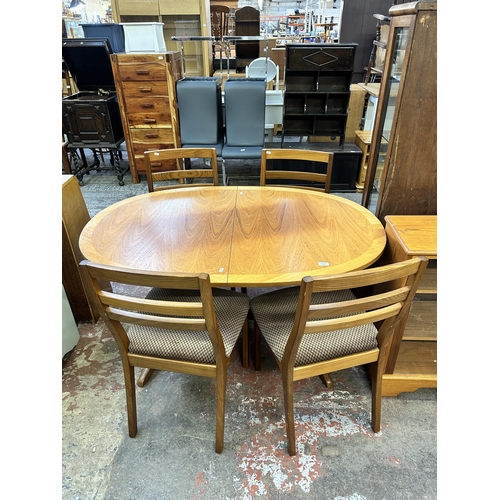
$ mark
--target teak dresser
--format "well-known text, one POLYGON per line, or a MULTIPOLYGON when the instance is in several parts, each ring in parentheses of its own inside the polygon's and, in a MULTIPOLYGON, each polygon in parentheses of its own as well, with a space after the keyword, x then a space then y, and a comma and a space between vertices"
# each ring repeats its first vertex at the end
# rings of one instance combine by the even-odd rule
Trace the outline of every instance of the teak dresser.
MULTIPOLYGON (((145 175, 144 152, 148 150, 174 148, 180 147, 180 138, 177 111, 175 82, 182 78, 182 70, 180 52, 176 51, 168 51, 160 53, 120 53, 111 55, 111 60, 117 95, 123 124, 132 179, 133 183, 140 183, 140 174, 145 175)), ((152 165, 153 170, 169 168, 165 165, 152 165)), ((170 168, 175 169, 177 164, 172 160, 170 168)))

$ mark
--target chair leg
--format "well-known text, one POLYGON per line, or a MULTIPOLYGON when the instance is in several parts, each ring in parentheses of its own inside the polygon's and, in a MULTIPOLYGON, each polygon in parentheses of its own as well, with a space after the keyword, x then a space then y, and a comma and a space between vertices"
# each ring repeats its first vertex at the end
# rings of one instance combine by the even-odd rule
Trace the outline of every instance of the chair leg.
POLYGON ((249 348, 248 321, 248 317, 247 317, 243 326, 242 331, 242 365, 244 368, 248 368, 249 364, 249 348))
POLYGON ((223 185, 226 186, 226 178, 225 161, 223 157, 222 160, 222 171, 223 185))
POLYGON ((132 438, 136 436, 137 432, 137 419, 136 404, 135 381, 134 366, 129 365, 128 361, 123 361, 123 366, 125 383, 127 406, 128 424, 129 432, 129 436, 132 438))
POLYGON ((254 319, 254 366, 256 371, 261 371, 261 331, 256 321, 254 319))
POLYGON ((217 387, 216 419, 216 442, 215 451, 222 454, 224 441, 225 407, 226 390, 227 380, 227 365, 223 367, 218 366, 216 379, 217 387))
POLYGON ((380 363, 380 358, 376 365, 376 370, 375 377, 372 378, 372 430, 376 433, 380 432, 381 422, 381 401, 382 379, 384 369, 383 368, 384 363, 380 363))
POLYGON ((291 373, 287 373, 283 370, 282 374, 283 380, 284 397, 285 417, 286 429, 288 444, 288 451, 290 456, 296 455, 295 429, 294 414, 293 391, 293 378, 291 373))

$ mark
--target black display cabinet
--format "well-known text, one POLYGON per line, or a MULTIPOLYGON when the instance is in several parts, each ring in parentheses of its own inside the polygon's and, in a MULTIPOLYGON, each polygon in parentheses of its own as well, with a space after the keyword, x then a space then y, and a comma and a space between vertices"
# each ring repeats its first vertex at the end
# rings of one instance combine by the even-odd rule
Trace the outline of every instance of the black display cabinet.
POLYGON ((286 45, 284 101, 282 133, 282 143, 285 136, 326 136, 332 138, 339 138, 340 147, 344 144, 354 57, 357 44, 345 44, 303 43, 286 45))

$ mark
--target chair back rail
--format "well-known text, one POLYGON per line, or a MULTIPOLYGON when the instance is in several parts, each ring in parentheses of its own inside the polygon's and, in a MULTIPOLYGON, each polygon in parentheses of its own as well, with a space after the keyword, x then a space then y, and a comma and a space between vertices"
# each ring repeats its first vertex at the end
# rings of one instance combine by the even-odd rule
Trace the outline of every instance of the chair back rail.
POLYGON ((147 151, 144 153, 146 174, 149 192, 185 187, 196 186, 218 185, 218 172, 216 152, 215 148, 172 148, 168 149, 147 151), (190 166, 193 158, 210 160, 210 168, 185 168, 190 166), (161 170, 156 172, 153 167, 159 168, 171 160, 181 161, 183 168, 161 170), (178 184, 162 185, 157 185, 155 182, 177 180, 178 184), (197 179, 207 179, 204 183, 198 182, 186 183, 188 179, 192 180, 197 179))
MULTIPOLYGON (((334 153, 332 152, 296 149, 263 149, 261 157, 260 185, 264 186, 270 181, 278 180, 285 181, 302 181, 312 183, 323 184, 323 187, 317 187, 310 185, 297 185, 297 187, 329 193, 330 190, 334 153), (290 167, 296 161, 325 163, 325 173, 316 172, 269 168, 268 162, 272 162, 273 160, 290 161, 290 167)), ((283 183, 282 186, 289 186, 290 184, 283 183)))

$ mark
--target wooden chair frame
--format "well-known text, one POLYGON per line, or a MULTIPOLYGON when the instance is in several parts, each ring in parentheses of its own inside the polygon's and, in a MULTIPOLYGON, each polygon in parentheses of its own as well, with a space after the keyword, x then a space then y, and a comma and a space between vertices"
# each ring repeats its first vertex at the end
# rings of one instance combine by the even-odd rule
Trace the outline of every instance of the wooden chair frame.
MULTIPOLYGON (((385 371, 387 358, 396 325, 406 313, 410 306, 428 262, 425 257, 415 257, 410 260, 376 268, 321 278, 304 277, 301 283, 294 324, 287 341, 282 361, 275 357, 282 374, 284 394, 286 429, 288 440, 288 451, 291 456, 296 455, 293 392, 293 382, 347 368, 367 364, 373 364, 372 390, 372 429, 379 433, 381 424, 381 392, 382 376, 385 371), (303 336, 346 329, 370 323, 374 324, 378 330, 377 339, 378 348, 319 362, 296 367, 296 357, 303 336), (346 301, 312 305, 311 300, 314 293, 355 289, 370 289, 375 285, 379 288, 370 295, 363 294, 358 298, 346 301)), ((256 369, 260 369, 260 350, 261 332, 256 313, 253 311, 255 319, 255 349, 256 369)))
POLYGON ((171 189, 182 187, 218 185, 218 172, 216 152, 216 148, 171 148, 167 149, 146 151, 144 154, 145 160, 145 165, 148 187, 149 192, 171 189), (200 168, 194 169, 186 168, 186 164, 185 160, 190 160, 193 158, 202 158, 209 159, 211 164, 210 168, 200 168), (162 167, 166 161, 171 163, 171 160, 177 160, 178 168, 181 163, 183 168, 179 168, 171 170, 153 171, 153 167, 158 168, 162 167), (180 183, 164 186, 155 186, 155 182, 165 180, 178 180, 180 183), (189 179, 208 179, 210 182, 202 183, 185 183, 189 179))
MULTIPOLYGON (((216 378, 217 384, 216 425, 216 452, 221 454, 223 447, 227 369, 231 358, 226 355, 224 343, 217 321, 209 274, 197 274, 146 272, 97 264, 84 260, 80 265, 85 284, 90 297, 112 334, 118 346, 123 366, 126 392, 129 436, 134 438, 137 433, 137 417, 134 367, 148 368, 148 374, 143 381, 147 380, 152 370, 162 370, 216 378), (215 364, 200 363, 135 354, 129 351, 130 340, 122 323, 126 323, 170 330, 195 330, 208 331, 216 360, 215 364), (202 298, 199 302, 177 302, 134 297, 103 289, 100 284, 102 280, 115 283, 152 288, 184 290, 198 290, 202 298)), ((243 325, 243 366, 248 367, 248 316, 243 325)))
MULTIPOLYGON (((334 152, 294 149, 278 149, 263 149, 261 157, 260 186, 266 185, 268 180, 279 180, 306 181, 324 184, 324 188, 319 188, 311 186, 306 186, 298 185, 292 187, 296 187, 329 193, 330 189, 333 166, 334 152), (320 173, 289 170, 273 170, 267 168, 267 162, 273 160, 297 160, 326 163, 326 174, 320 173)), ((290 187, 290 184, 282 184, 286 187, 290 187)))

